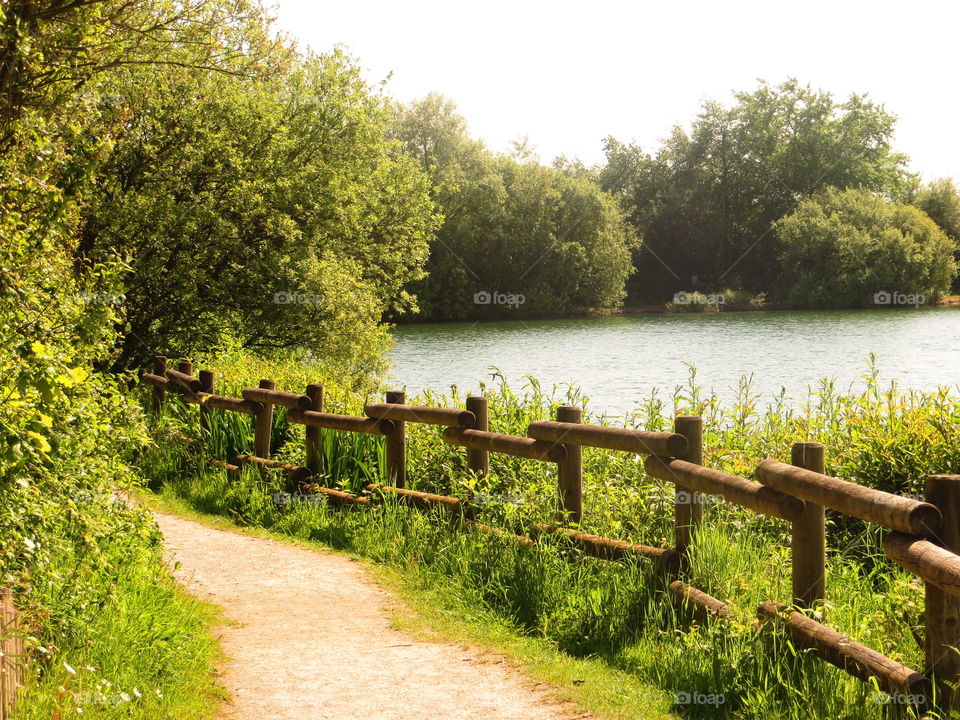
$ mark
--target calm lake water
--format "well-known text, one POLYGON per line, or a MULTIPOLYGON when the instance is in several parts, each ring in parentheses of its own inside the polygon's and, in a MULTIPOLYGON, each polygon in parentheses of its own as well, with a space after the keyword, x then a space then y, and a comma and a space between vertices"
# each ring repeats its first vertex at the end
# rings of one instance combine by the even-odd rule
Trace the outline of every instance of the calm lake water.
POLYGON ((834 378, 839 389, 860 388, 870 352, 876 353, 881 380, 923 390, 945 385, 960 387, 960 308, 915 308, 872 311, 787 312, 633 316, 565 320, 409 325, 396 328, 397 343, 391 354, 393 383, 415 393, 425 388, 448 392, 452 384, 464 391, 476 390, 479 382, 489 378, 492 367, 498 368, 517 390, 523 387, 525 375, 538 378, 546 389, 555 384, 576 383, 588 394, 592 410, 616 416, 628 411, 656 387, 667 402, 678 386, 688 383, 688 363, 697 366, 697 382, 726 399, 734 398, 740 377, 752 375, 752 387, 767 401, 784 390, 791 400, 803 400, 821 377, 834 378))

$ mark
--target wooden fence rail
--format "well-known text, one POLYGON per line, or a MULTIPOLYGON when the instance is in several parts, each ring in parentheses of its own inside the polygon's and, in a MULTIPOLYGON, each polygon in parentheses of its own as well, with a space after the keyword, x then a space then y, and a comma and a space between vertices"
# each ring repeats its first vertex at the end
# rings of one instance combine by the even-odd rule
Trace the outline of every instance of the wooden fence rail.
MULTIPOLYGON (((792 607, 767 600, 756 609, 760 620, 785 627, 795 642, 848 673, 892 692, 909 692, 923 711, 933 692, 938 709, 960 709, 960 694, 952 691, 960 682, 960 475, 935 475, 928 479, 925 503, 825 475, 825 446, 807 442, 794 443, 789 464, 768 457, 755 469, 759 482, 703 467, 702 419, 693 415, 675 417, 674 432, 654 432, 582 424, 580 407, 560 406, 555 419, 531 422, 525 437, 489 432, 487 398, 468 397, 465 410, 409 405, 403 391, 388 392, 383 403, 367 403, 362 418, 324 412, 323 386, 310 384, 303 394, 280 391, 267 379, 235 399, 213 394, 213 374, 203 370, 194 378, 188 362, 169 370, 165 357, 156 356, 152 372, 141 375, 142 382, 152 388, 153 408, 159 411, 168 392, 211 413, 213 409, 246 413, 254 418, 254 454, 237 456, 235 466, 223 460, 211 460, 215 466, 234 471, 244 464, 286 472, 297 489, 319 493, 337 505, 363 507, 390 494, 418 509, 441 509, 478 531, 515 540, 520 546, 531 547, 538 535, 563 537, 586 554, 607 560, 646 559, 669 580, 685 573, 686 555, 703 520, 703 495, 713 495, 750 510, 791 523, 792 607), (925 669, 922 674, 859 644, 805 615, 804 608, 827 609, 825 508, 887 528, 884 551, 892 561, 925 581, 925 669), (490 452, 557 464, 558 485, 557 524, 529 527, 530 538, 470 520, 471 507, 459 499, 407 489, 406 423, 441 425, 443 441, 466 448, 468 468, 480 476, 488 473, 490 452), (582 533, 577 527, 583 516, 583 446, 646 455, 645 472, 675 486, 675 548, 657 548, 582 533), (319 485, 322 457, 319 447, 321 429, 381 435, 386 439, 386 482, 365 485, 366 497, 319 485), (274 405, 287 407, 286 420, 306 426, 306 467, 287 466, 270 459, 270 437, 274 405)), ((676 578, 667 585, 668 596, 703 619, 724 619, 730 613, 728 604, 676 578)))

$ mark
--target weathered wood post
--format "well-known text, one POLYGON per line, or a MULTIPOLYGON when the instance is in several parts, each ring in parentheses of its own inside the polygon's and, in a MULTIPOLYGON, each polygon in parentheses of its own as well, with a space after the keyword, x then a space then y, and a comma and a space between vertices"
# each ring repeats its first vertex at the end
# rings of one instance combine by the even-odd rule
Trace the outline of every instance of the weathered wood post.
MULTIPOLYGON (((703 508, 701 494, 676 484, 675 491, 675 549, 681 553, 686 553, 692 541, 694 533, 702 521, 703 508)), ((702 420, 700 416, 676 416, 674 423, 674 431, 687 439, 688 449, 680 459, 698 465, 703 465, 702 420)))
MULTIPOLYGON (((165 398, 166 391, 163 387, 153 386, 152 390, 153 402, 153 409, 155 413, 160 414, 165 398)), ((167 362, 167 358, 162 355, 155 355, 153 358, 153 374, 157 375, 166 378, 167 362)))
MULTIPOLYGON (((214 394, 214 373, 210 370, 200 370, 198 376, 202 386, 201 391, 205 393, 214 394)), ((200 420, 201 430, 207 433, 210 431, 210 419, 213 408, 209 407, 205 402, 200 405, 200 420)))
MULTIPOLYGON (((395 430, 386 437, 386 447, 387 481, 392 483, 398 488, 405 488, 407 475, 406 460, 405 421, 394 420, 395 430)), ((406 395, 404 391, 387 391, 385 402, 393 404, 406 404, 406 395)))
MULTIPOLYGON (((186 375, 192 375, 193 371, 193 366, 191 361, 187 360, 183 360, 178 363, 177 370, 182 373, 186 375)), ((183 388, 177 385, 182 396, 186 392, 183 388)))
MULTIPOLYGON (((946 711, 960 709, 960 694, 949 687, 960 682, 960 656, 957 649, 960 645, 960 599, 945 592, 934 584, 927 582, 925 586, 925 646, 926 670, 935 677, 937 693, 936 705, 946 711)), ((960 475, 933 475, 928 477, 925 488, 925 499, 939 508, 944 520, 937 538, 944 548, 956 554, 960 554, 960 475)))
MULTIPOLYGON (((582 446, 564 443, 566 450, 565 458, 558 463, 559 507, 558 515, 561 522, 581 523, 583 514, 582 459, 582 446)), ((582 410, 574 406, 564 405, 557 409, 556 418, 557 422, 575 423, 580 424, 582 417, 582 410)))
MULTIPOLYGON (((825 599, 826 545, 825 514, 824 506, 805 501, 805 508, 802 514, 792 522, 792 538, 791 542, 792 560, 792 581, 793 603, 800 607, 808 608, 825 599)), ((791 465, 825 475, 825 445, 815 442, 798 442, 793 444, 791 454, 791 465)))
POLYGON ((13 716, 17 701, 17 689, 23 685, 26 673, 24 643, 25 630, 22 626, 19 613, 14 603, 12 591, 8 588, 0 587, 0 718, 7 720, 13 716))
MULTIPOLYGON (((488 431, 488 401, 486 397, 480 396, 469 396, 466 400, 466 409, 474 414, 476 421, 474 429, 482 431, 488 431)), ((467 452, 467 458, 468 468, 477 475, 484 476, 489 473, 489 453, 485 450, 469 448, 467 452)))
MULTIPOLYGON (((262 402, 263 410, 255 416, 254 449, 254 455, 269 460, 274 408, 273 403, 262 402)), ((273 380, 261 380, 258 388, 270 390, 274 390, 276 385, 273 380)))
MULTIPOLYGON (((323 455, 320 447, 321 431, 318 427, 307 425, 305 429, 306 438, 305 451, 305 457, 306 465, 315 476, 323 471, 323 455)), ((312 401, 310 410, 322 413, 324 406, 324 387, 320 384, 308 384, 305 393, 312 401)))

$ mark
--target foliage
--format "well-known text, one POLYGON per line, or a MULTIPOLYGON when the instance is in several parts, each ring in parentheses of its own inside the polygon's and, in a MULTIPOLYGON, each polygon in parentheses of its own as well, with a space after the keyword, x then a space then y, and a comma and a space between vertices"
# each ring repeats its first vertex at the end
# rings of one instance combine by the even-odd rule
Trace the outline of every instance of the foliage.
POLYGON ((914 305, 935 300, 948 291, 957 269, 953 256, 955 245, 924 213, 911 206, 896 204, 863 190, 827 188, 815 196, 800 202, 795 211, 776 223, 776 235, 780 247, 781 293, 790 305, 800 307, 850 307, 900 304, 898 297, 915 297, 914 305))
POLYGON ((911 198, 911 204, 922 210, 955 242, 960 243, 960 194, 953 180, 949 178, 942 178, 930 182, 911 198))
MULTIPOLYGON (((917 192, 911 199, 911 203, 926 213, 955 244, 954 256, 960 266, 960 193, 952 179, 944 178, 931 182, 917 192)), ((953 293, 960 293, 960 275, 954 279, 953 293)))
POLYGON ((101 179, 85 211, 83 257, 98 258, 102 253, 122 252, 130 261, 124 305, 124 342, 116 367, 140 364, 155 350, 185 355, 237 340, 265 352, 298 347, 367 367, 382 355, 388 336, 377 324, 384 311, 413 306, 404 286, 420 276, 434 219, 425 177, 385 139, 386 115, 383 98, 362 80, 359 69, 339 51, 327 56, 298 56, 269 45, 247 51, 258 58, 259 73, 209 72, 191 67, 118 73, 103 90, 125 127, 102 167, 101 179))
POLYGON ((396 111, 393 132, 432 178, 433 196, 445 218, 431 247, 426 278, 412 287, 420 299, 421 313, 413 317, 435 320, 562 314, 584 308, 617 307, 624 297, 624 284, 631 271, 629 253, 633 243, 614 201, 586 177, 505 156, 495 156, 467 135, 466 124, 450 101, 434 94, 396 111))
POLYGON ((762 83, 755 91, 736 93, 733 107, 707 102, 687 133, 677 126, 654 156, 610 138, 606 145, 607 163, 600 174, 601 187, 617 195, 644 244, 634 255, 637 272, 630 289, 633 299, 660 299, 680 290, 714 292, 728 283, 754 293, 773 290, 777 275, 776 252, 770 224, 792 211, 798 202, 825 186, 861 188, 896 198, 910 184, 904 168, 905 158, 890 149, 895 118, 862 96, 853 95, 841 104, 828 94, 789 80, 778 86, 762 83))

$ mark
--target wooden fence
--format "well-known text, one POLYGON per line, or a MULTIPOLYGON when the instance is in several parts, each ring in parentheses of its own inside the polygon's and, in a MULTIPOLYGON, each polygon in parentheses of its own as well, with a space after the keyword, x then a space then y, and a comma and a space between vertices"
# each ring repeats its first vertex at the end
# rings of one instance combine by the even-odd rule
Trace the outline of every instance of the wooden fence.
POLYGON ((9 589, 0 588, 0 720, 9 720, 12 716, 16 700, 17 689, 21 683, 23 670, 23 642, 18 613, 14 605, 12 593, 9 589))
POLYGON ((268 379, 232 398, 215 394, 213 372, 202 371, 194 378, 190 362, 181 362, 176 371, 167 367, 166 357, 156 356, 152 373, 143 373, 142 381, 153 388, 154 409, 159 410, 168 391, 200 407, 200 422, 205 426, 213 409, 246 413, 254 418, 254 455, 238 455, 236 464, 213 460, 213 464, 237 472, 243 463, 284 471, 297 489, 323 494, 334 504, 364 505, 390 494, 420 508, 440 508, 463 517, 468 526, 531 546, 538 534, 563 534, 589 555, 605 559, 648 558, 666 578, 671 599, 701 617, 726 618, 727 604, 684 582, 687 551, 702 520, 702 494, 713 495, 756 512, 791 523, 792 602, 789 606, 770 600, 758 605, 758 620, 783 626, 796 644, 841 669, 892 694, 913 699, 919 706, 960 709, 960 693, 950 689, 960 683, 960 496, 960 475, 932 475, 926 482, 925 503, 828 476, 824 470, 825 448, 821 443, 794 443, 790 463, 766 458, 755 469, 759 482, 704 467, 701 417, 676 416, 672 434, 582 424, 580 407, 558 407, 556 420, 531 422, 525 438, 489 432, 486 397, 468 397, 465 410, 408 405, 403 391, 387 392, 385 402, 367 404, 364 418, 324 413, 323 386, 310 384, 303 394, 279 391, 268 379), (909 668, 835 631, 802 612, 826 599, 826 552, 825 507, 889 530, 882 548, 889 559, 925 581, 925 667, 922 672, 909 668), (488 472, 490 451, 558 465, 558 505, 556 523, 534 525, 527 537, 474 522, 460 499, 407 490, 406 426, 407 422, 444 426, 443 441, 466 448, 468 468, 480 474, 488 472), (646 456, 645 472, 675 486, 675 548, 658 548, 580 533, 566 525, 580 523, 583 508, 582 447, 602 448, 646 456), (387 484, 367 484, 368 497, 356 496, 318 484, 320 428, 385 436, 387 484), (294 467, 269 459, 273 407, 287 407, 287 420, 306 426, 306 467, 294 467))

